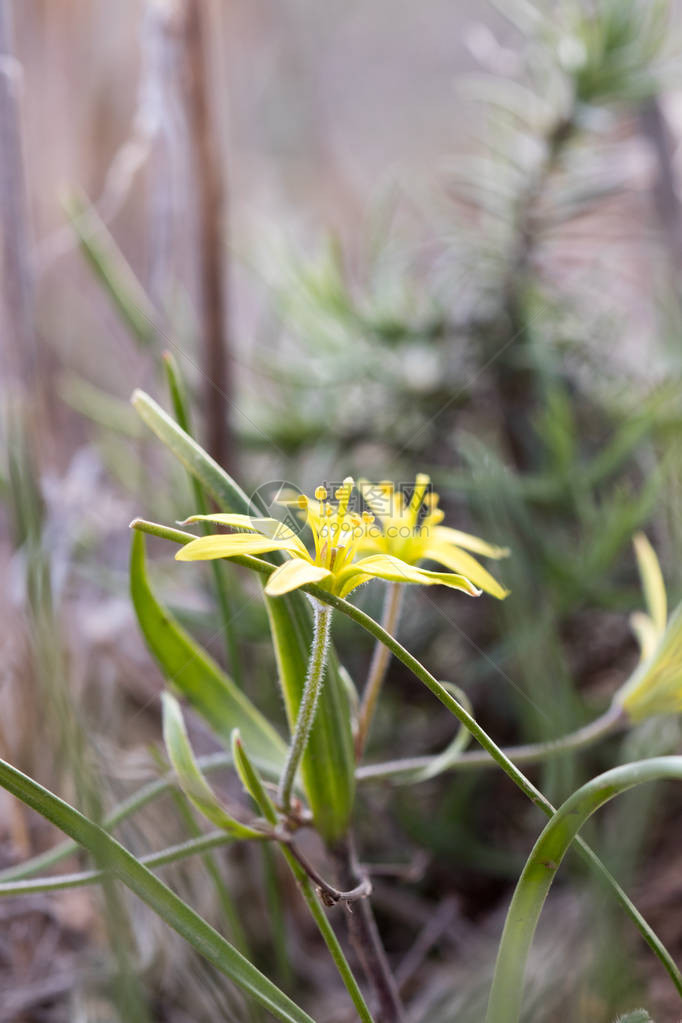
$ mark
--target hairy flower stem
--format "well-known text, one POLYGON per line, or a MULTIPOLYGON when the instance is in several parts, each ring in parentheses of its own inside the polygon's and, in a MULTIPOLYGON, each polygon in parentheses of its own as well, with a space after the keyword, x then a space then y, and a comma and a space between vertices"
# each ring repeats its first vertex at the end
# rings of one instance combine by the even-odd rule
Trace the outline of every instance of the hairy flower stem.
POLYGON ((313 638, 307 676, 303 691, 289 751, 278 789, 278 803, 281 810, 286 813, 290 810, 292 793, 296 775, 306 747, 314 720, 324 680, 331 625, 332 608, 313 599, 314 619, 313 638))
MULTIPOLYGON (((379 695, 391 657, 391 651, 380 641, 376 642, 359 712, 355 742, 356 758, 359 762, 363 753, 379 695)), ((404 595, 404 585, 400 583, 388 583, 386 590, 382 618, 382 628, 393 637, 396 633, 404 595)))
MULTIPOLYGON (((404 1023, 405 1016, 396 982, 392 974, 373 914, 369 898, 364 898, 353 905, 347 917, 350 940, 356 954, 375 996, 378 1007, 377 1023, 404 1023)), ((362 883, 363 875, 358 864, 352 835, 348 834, 333 850, 341 877, 340 883, 345 886, 362 883)))

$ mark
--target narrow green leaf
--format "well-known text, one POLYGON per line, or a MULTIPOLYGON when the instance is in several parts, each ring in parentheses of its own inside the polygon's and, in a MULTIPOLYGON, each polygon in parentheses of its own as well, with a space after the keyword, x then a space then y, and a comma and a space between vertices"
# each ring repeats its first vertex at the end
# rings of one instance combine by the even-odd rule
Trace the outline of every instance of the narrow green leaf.
POLYGON ((288 1023, 316 1023, 313 1019, 298 1006, 157 877, 105 831, 62 800, 5 761, 0 759, 0 785, 37 812, 94 855, 112 873, 212 964, 277 1018, 288 1023))
POLYGON ((286 754, 284 742, 267 720, 206 652, 200 648, 155 596, 150 586, 146 569, 144 534, 134 530, 131 548, 131 594, 140 627, 147 643, 168 682, 184 695, 218 735, 228 744, 233 730, 237 726, 247 740, 260 767, 268 776, 276 777, 281 770, 286 754))
POLYGON ((133 394, 131 401, 137 412, 145 423, 193 476, 197 478, 205 489, 225 510, 248 513, 249 507, 249 500, 246 494, 205 450, 164 411, 158 403, 142 390, 136 390, 133 394))
POLYGON ((266 820, 273 825, 277 825, 277 814, 276 809, 265 788, 259 775, 244 748, 238 729, 233 730, 231 746, 233 755, 233 762, 246 791, 253 799, 266 820))
MULTIPOLYGON (((308 800, 318 829, 327 840, 333 841, 347 830, 354 799, 354 760, 350 709, 347 690, 340 673, 338 660, 332 648, 329 655, 326 681, 302 766, 302 775, 308 800)), ((132 403, 148 426, 180 461, 199 481, 225 512, 247 514, 254 511, 245 493, 219 465, 145 392, 137 390, 132 397, 132 403)), ((298 592, 266 600, 288 718, 293 727, 306 674, 312 634, 312 612, 305 596, 298 592)), ((239 726, 253 758, 257 759, 258 750, 244 728, 239 726)))
POLYGON ((157 317, 155 308, 111 234, 94 207, 84 195, 73 193, 66 197, 63 203, 67 215, 80 243, 81 250, 93 271, 106 290, 123 321, 140 344, 145 347, 152 345, 155 338, 157 317))
POLYGON ((521 1014, 524 977, 527 959, 540 915, 548 893, 558 869, 571 844, 586 821, 603 805, 616 796, 638 785, 665 779, 682 779, 682 757, 669 756, 654 758, 617 767, 597 776, 572 794, 552 816, 536 842, 519 879, 508 912, 498 952, 485 1023, 516 1023, 521 1014))
POLYGON ((165 691, 162 695, 164 741, 169 758, 177 775, 180 786, 187 797, 197 810, 215 825, 236 838, 249 839, 263 839, 263 833, 240 822, 226 811, 205 778, 198 765, 188 737, 180 705, 173 695, 165 691))

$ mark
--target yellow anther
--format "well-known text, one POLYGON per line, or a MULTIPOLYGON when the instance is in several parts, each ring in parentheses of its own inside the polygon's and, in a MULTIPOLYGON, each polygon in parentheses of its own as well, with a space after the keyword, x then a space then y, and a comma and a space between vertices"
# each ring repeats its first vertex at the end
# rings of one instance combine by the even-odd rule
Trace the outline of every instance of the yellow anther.
POLYGON ((308 499, 305 494, 300 494, 297 498, 297 504, 299 508, 303 509, 307 508, 308 504, 308 499))
POLYGON ((416 477, 416 487, 425 487, 429 485, 431 481, 429 474, 419 473, 416 477))
POLYGON ((374 522, 375 518, 373 514, 365 510, 362 514, 362 521, 366 524, 370 524, 374 522))
POLYGON ((423 499, 423 502, 427 507, 434 508, 439 504, 440 496, 434 491, 426 493, 423 499))
POLYGON ((324 501, 327 499, 328 495, 327 489, 322 485, 320 485, 315 489, 314 494, 316 500, 320 501, 324 501))
POLYGON ((394 483, 389 480, 384 480, 379 483, 378 486, 384 493, 389 494, 393 493, 394 487, 394 483))

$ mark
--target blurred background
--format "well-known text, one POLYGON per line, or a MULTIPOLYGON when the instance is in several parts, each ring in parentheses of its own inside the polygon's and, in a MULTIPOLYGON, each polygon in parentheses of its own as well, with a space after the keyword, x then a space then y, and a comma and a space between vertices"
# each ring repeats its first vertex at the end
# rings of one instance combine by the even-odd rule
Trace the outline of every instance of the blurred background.
MULTIPOLYGON (((399 637, 438 676, 464 687, 482 724, 502 744, 561 736, 599 714, 638 659, 627 616, 643 604, 630 538, 643 528, 660 556, 672 607, 682 595, 682 154, 681 5, 648 0, 314 3, 304 0, 0 1, 0 209, 2 240, 0 547, 1 566, 0 750, 3 756, 94 816, 160 772, 159 674, 144 646, 127 592, 128 523, 135 515, 170 523, 196 511, 186 477, 136 417, 128 396, 139 385, 168 408, 162 353, 171 352, 190 390, 198 436, 249 492, 269 480, 290 480, 305 490, 347 474, 409 483, 418 471, 430 473, 449 523, 513 549, 497 574, 513 592, 506 602, 410 591, 399 637)), ((375 880, 375 910, 414 1022, 480 1021, 507 899, 542 821, 506 778, 488 772, 447 775, 416 787, 365 786, 358 797, 357 830, 363 860, 392 867, 375 880)), ((0 901, 0 1023, 250 1019, 235 989, 124 891, 110 887, 0 901)), ((546 908, 530 965, 528 1019, 610 1022, 622 1011, 644 1003, 658 1023, 680 1018, 675 989, 606 892, 569 856, 546 908)), ((322 1022, 349 1020, 345 1001, 291 881, 273 859, 236 847, 210 860, 173 867, 164 876, 322 1022)), ((673 952, 680 955, 682 793, 662 786, 625 796, 588 828, 589 839, 673 952)), ((162 543, 152 546, 154 578, 172 608, 281 726, 283 718, 262 604, 244 571, 229 571, 237 653, 223 650, 208 573, 179 571, 162 543)), ((453 735, 449 716, 395 663, 390 670, 367 759, 439 751, 453 735)), ((678 721, 655 719, 580 756, 566 756, 531 771, 546 796, 559 801, 595 772, 631 758, 681 750, 678 721)), ((59 836, 0 793, 0 867, 49 848, 59 836)), ((180 840, 194 824, 170 798, 124 824, 119 835, 139 854, 180 840)), ((336 642, 351 676, 361 686, 372 651, 366 638, 344 620, 336 623, 336 642)), ((192 735, 202 752, 216 745, 195 721, 192 735)), ((381 597, 369 590, 357 599, 378 616, 381 597)))

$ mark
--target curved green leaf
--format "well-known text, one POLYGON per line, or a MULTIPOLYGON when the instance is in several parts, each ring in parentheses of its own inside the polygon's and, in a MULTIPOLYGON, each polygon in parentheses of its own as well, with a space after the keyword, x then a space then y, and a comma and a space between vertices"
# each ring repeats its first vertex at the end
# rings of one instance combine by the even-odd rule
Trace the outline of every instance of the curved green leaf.
POLYGON ((244 824, 227 812, 202 773, 198 764, 188 737, 180 705, 173 695, 165 691, 162 695, 163 717, 163 731, 165 746, 183 792, 198 811, 215 825, 237 839, 265 839, 264 833, 244 824))
POLYGON ((213 965, 277 1018, 288 1023, 314 1023, 313 1019, 297 1005, 146 867, 105 831, 68 804, 5 761, 0 759, 0 785, 48 820, 95 856, 97 861, 120 880, 213 965))
POLYGON ((664 779, 682 779, 682 756, 667 756, 654 758, 617 767, 597 776, 572 794, 552 816, 536 842, 517 884, 508 912, 498 952, 485 1023, 515 1023, 520 1018, 526 961, 543 906, 559 866, 580 829, 593 813, 614 797, 638 785, 664 779))
POLYGON ((140 627, 147 643, 168 682, 184 695, 218 735, 229 745, 232 731, 237 726, 248 742, 261 769, 271 777, 277 777, 282 768, 286 754, 285 743, 267 720, 245 695, 158 601, 150 586, 146 569, 145 544, 144 534, 135 530, 132 535, 130 573, 131 595, 140 627))

